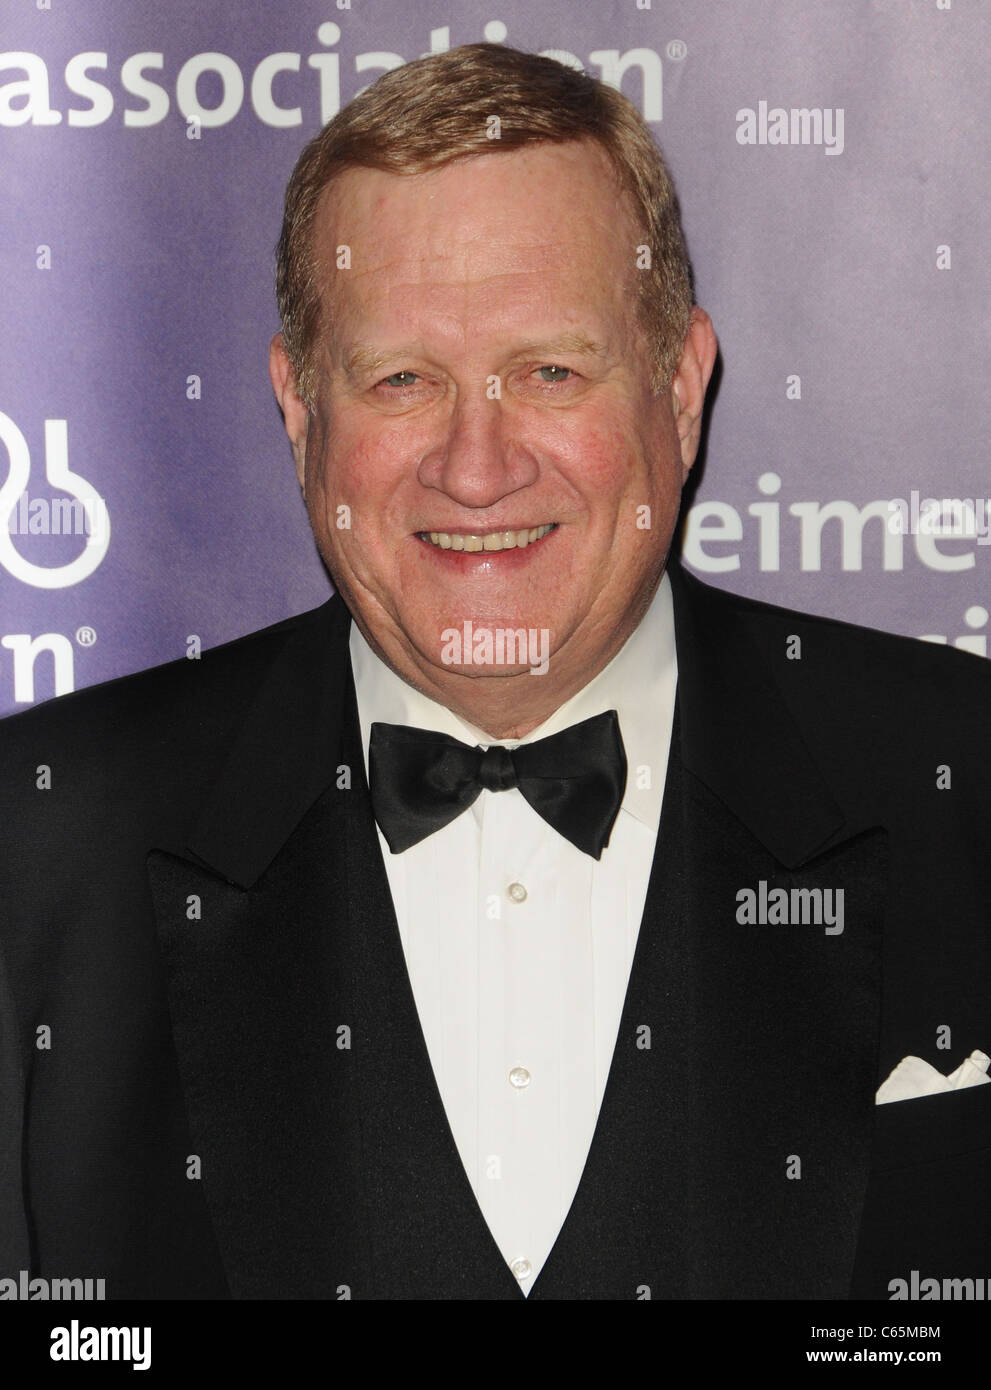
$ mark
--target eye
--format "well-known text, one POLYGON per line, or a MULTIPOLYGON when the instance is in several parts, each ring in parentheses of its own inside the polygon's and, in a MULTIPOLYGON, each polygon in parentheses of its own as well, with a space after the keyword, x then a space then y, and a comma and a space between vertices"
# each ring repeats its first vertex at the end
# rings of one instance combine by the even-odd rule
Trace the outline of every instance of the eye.
POLYGON ((556 365, 547 365, 536 369, 542 374, 542 378, 545 383, 551 384, 563 381, 573 374, 572 370, 556 365))
POLYGON ((401 370, 385 378, 378 384, 388 386, 397 389, 401 389, 412 385, 417 374, 407 370, 401 370))

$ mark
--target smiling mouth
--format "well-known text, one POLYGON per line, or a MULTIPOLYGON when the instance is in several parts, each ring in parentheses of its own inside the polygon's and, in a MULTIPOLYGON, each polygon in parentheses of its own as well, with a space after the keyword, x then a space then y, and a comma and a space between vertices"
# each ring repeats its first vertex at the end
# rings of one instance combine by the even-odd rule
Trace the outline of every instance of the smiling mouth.
POLYGON ((557 527, 558 523, 547 523, 527 529, 498 531, 486 533, 451 533, 434 531, 416 533, 419 539, 438 548, 470 552, 494 552, 511 549, 521 549, 536 543, 557 527))

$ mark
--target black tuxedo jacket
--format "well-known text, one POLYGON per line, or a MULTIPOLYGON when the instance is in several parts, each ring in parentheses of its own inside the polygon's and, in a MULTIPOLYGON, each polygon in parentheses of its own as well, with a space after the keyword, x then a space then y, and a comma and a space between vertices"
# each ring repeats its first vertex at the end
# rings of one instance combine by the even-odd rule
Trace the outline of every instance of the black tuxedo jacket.
MULTIPOLYGON (((319 608, 218 649, 47 703, 0 724, 3 830, 0 917, 0 1274, 106 1278, 107 1297, 518 1299, 522 1296, 482 1217, 455 1148, 418 1022, 365 784, 347 642, 350 617, 337 596, 319 608)), ((875 1088, 907 1053, 949 1072, 975 1048, 991 1049, 990 666, 972 656, 732 597, 672 568, 679 670, 676 721, 650 888, 607 1088, 579 1191, 531 1299, 888 1298, 890 1280, 991 1276, 991 1227, 985 1188, 991 1151, 991 1086, 875 1107, 875 1088), (843 933, 812 923, 740 923, 739 893, 778 888, 844 891, 843 933)))

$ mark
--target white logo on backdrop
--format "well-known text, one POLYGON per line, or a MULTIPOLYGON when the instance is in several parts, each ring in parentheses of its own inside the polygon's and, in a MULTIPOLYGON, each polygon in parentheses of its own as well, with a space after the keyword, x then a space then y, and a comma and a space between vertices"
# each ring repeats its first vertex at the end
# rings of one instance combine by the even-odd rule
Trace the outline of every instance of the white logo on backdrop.
POLYGON ((39 655, 46 652, 52 656, 51 686, 53 695, 58 696, 74 691, 74 654, 72 644, 64 634, 49 632, 34 638, 29 634, 11 634, 0 637, 0 646, 12 652, 13 698, 16 704, 33 704, 36 698, 35 667, 39 655))
POLYGON ((67 423, 63 420, 45 420, 45 477, 51 488, 78 500, 85 514, 87 535, 84 550, 73 560, 60 566, 42 566, 29 561, 17 550, 14 539, 21 501, 27 491, 31 473, 30 451, 24 435, 10 416, 0 410, 0 441, 6 448, 9 459, 9 473, 0 490, 0 564, 16 579, 38 588, 55 589, 70 587, 89 577, 98 567, 106 555, 110 539, 110 521, 105 501, 87 480, 69 469, 67 423))
MULTIPOLYGON (((301 100, 309 100, 312 114, 305 119, 325 123, 341 110, 341 56, 326 50, 305 55, 287 50, 265 55, 247 75, 233 56, 215 50, 194 54, 182 63, 174 77, 159 81, 149 74, 165 75, 165 55, 159 51, 143 51, 112 62, 119 75, 112 81, 99 80, 112 68, 107 51, 92 50, 70 56, 62 72, 65 94, 55 95, 49 66, 42 55, 27 51, 0 52, 0 127, 61 124, 64 118, 71 127, 94 127, 110 121, 116 109, 125 128, 160 125, 169 114, 173 95, 180 117, 205 129, 227 125, 241 112, 247 94, 250 109, 260 122, 274 128, 300 127, 305 121, 301 100), (221 93, 213 106, 202 103, 198 83, 208 73, 221 93), (129 96, 142 104, 124 104, 129 96)), ((636 47, 623 52, 613 48, 595 49, 586 60, 564 48, 542 49, 543 54, 580 69, 585 68, 618 90, 629 72, 633 74, 634 97, 648 122, 662 121, 663 76, 661 55, 654 48, 636 47)), ((403 66, 409 59, 394 51, 369 51, 354 55, 354 73, 374 75, 403 66)), ((341 40, 341 27, 330 20, 318 26, 315 39, 324 50, 332 49, 341 40)), ((450 26, 431 29, 429 53, 447 52, 451 46, 450 26)), ((486 42, 505 42, 509 30, 501 20, 490 20, 482 28, 486 42)), ((682 61, 688 49, 678 42, 676 61, 682 61)))
MULTIPOLYGON (((681 555, 690 568, 704 576, 742 571, 744 555, 747 570, 769 573, 799 569, 803 572, 902 572, 906 567, 906 549, 927 570, 944 573, 970 573, 977 565, 975 546, 987 544, 991 538, 991 498, 986 509, 969 499, 924 499, 920 510, 915 492, 911 512, 904 499, 874 499, 859 505, 846 499, 792 501, 785 509, 776 498, 784 483, 780 474, 768 471, 756 480, 761 499, 741 508, 720 500, 697 501, 688 511, 683 530, 681 555)), ((983 601, 969 604, 963 612, 963 625, 969 630, 961 634, 919 634, 922 640, 952 646, 987 658, 989 612, 983 601)))
MULTIPOLYGON (((858 505, 850 500, 797 500, 784 507, 778 500, 759 500, 746 505, 745 512, 757 525, 745 525, 741 510, 726 501, 710 500, 695 503, 688 512, 682 552, 690 565, 701 572, 718 573, 740 570, 742 550, 761 572, 779 572, 784 551, 786 569, 794 568, 796 554, 802 572, 819 572, 834 568, 837 557, 844 572, 876 568, 889 572, 904 571, 908 534, 917 560, 929 570, 946 573, 973 570, 976 566, 975 546, 988 543, 989 534, 978 526, 978 510, 963 509, 961 525, 923 524, 913 527, 902 522, 903 499, 881 498, 858 505)), ((757 489, 764 499, 775 499, 782 487, 782 476, 769 470, 757 479, 757 489)), ((940 511, 923 510, 923 517, 945 514, 936 499, 924 499, 940 511)), ((991 509, 980 513, 991 529, 991 509)))

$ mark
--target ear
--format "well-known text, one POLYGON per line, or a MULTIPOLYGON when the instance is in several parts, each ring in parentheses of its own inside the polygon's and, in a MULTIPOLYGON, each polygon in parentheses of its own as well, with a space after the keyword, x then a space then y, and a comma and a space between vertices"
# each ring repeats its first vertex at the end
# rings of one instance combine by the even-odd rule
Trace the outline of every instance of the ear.
POLYGON ((297 393, 295 375, 284 346, 281 331, 271 339, 269 355, 269 372, 276 398, 283 414, 285 429, 291 444, 299 485, 304 488, 306 441, 310 415, 309 409, 297 393))
POLYGON ((698 306, 694 306, 679 365, 671 383, 672 409, 680 442, 683 466, 683 482, 687 477, 697 454, 700 438, 702 413, 706 391, 714 366, 718 345, 712 322, 708 314, 698 306))

